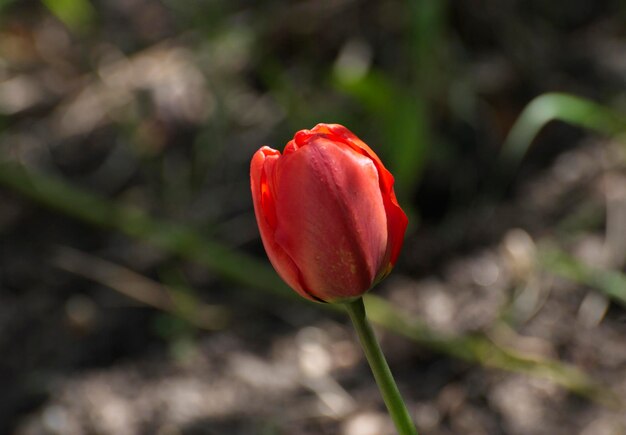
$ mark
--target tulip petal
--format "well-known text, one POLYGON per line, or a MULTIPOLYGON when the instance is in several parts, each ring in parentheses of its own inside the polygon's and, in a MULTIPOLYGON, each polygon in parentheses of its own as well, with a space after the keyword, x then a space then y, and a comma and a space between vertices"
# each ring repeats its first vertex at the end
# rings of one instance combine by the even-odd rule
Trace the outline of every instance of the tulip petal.
POLYGON ((286 283, 304 297, 313 300, 318 300, 306 291, 302 284, 301 274, 297 266, 291 258, 275 240, 275 233, 277 225, 275 196, 272 181, 268 180, 267 172, 273 173, 272 169, 280 157, 280 152, 267 147, 262 147, 253 156, 250 169, 251 188, 256 218, 263 243, 271 263, 277 272, 286 283))
POLYGON ((379 186, 379 174, 372 159, 348 146, 337 143, 318 135, 311 135, 304 131, 296 135, 283 156, 272 166, 268 168, 268 178, 274 181, 277 226, 274 239, 297 265, 302 277, 302 286, 310 293, 325 301, 348 298, 358 296, 368 290, 384 265, 388 243, 387 236, 387 216, 379 186))
POLYGON ((323 134, 330 140, 344 143, 360 153, 369 157, 374 163, 378 171, 380 182, 380 187, 387 216, 388 232, 388 243, 387 256, 388 262, 384 265, 379 279, 387 275, 398 259, 403 243, 405 231, 408 224, 408 219, 406 215, 399 205, 393 188, 394 182, 394 177, 385 167, 373 150, 349 130, 344 126, 337 124, 318 124, 309 132, 312 134, 323 134))

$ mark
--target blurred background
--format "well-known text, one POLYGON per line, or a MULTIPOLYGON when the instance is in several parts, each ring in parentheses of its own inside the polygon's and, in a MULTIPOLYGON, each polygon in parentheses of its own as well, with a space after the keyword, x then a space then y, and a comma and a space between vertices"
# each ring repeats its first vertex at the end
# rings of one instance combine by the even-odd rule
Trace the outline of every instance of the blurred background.
POLYGON ((386 435, 395 433, 345 314, 295 298, 277 279, 260 244, 249 193, 249 160, 262 144, 281 149, 296 131, 323 122, 344 124, 369 144, 396 176, 396 192, 411 221, 399 264, 366 302, 397 380, 421 434, 626 434, 626 276, 626 149, 614 133, 624 132, 626 108, 626 2, 619 0, 316 1, 172 0, 0 0, 0 434, 64 434, 386 435))

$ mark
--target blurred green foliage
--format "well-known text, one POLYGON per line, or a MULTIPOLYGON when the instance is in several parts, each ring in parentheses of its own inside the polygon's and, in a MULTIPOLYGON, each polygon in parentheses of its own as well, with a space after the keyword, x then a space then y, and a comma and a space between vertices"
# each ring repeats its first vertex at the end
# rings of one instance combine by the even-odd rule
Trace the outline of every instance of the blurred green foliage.
POLYGON ((500 163, 514 171, 527 151, 531 144, 542 128, 552 121, 560 121, 591 130, 600 134, 611 136, 622 136, 626 134, 626 115, 605 106, 575 95, 560 93, 547 93, 534 98, 522 111, 505 140, 502 150, 500 163))
POLYGON ((92 28, 97 14, 89 0, 42 0, 43 4, 60 20, 69 28, 76 32, 83 33, 92 28))

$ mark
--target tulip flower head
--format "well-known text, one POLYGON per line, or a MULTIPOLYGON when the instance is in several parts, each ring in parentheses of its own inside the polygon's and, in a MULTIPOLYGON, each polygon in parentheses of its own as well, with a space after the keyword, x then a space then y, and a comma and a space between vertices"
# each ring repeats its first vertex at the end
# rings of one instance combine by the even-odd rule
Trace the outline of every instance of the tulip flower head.
POLYGON ((251 187, 255 213, 263 243, 271 263, 284 281, 303 297, 320 302, 339 302, 348 301, 361 296, 391 271, 399 255, 408 220, 398 203, 393 189, 394 179, 374 152, 348 129, 338 124, 319 124, 312 129, 298 131, 282 152, 264 146, 255 153, 251 162, 251 187))

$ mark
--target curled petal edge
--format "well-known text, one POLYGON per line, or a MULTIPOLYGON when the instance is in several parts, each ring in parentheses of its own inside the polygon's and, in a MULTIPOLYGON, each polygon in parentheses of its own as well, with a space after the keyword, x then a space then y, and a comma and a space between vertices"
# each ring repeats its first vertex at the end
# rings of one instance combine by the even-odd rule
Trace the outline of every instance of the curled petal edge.
POLYGON ((280 245, 275 241, 276 219, 274 189, 271 185, 276 162, 281 156, 280 152, 264 145, 255 153, 251 161, 250 172, 251 188, 254 210, 262 241, 271 263, 281 278, 301 296, 314 301, 323 302, 304 286, 301 273, 296 264, 280 245))

